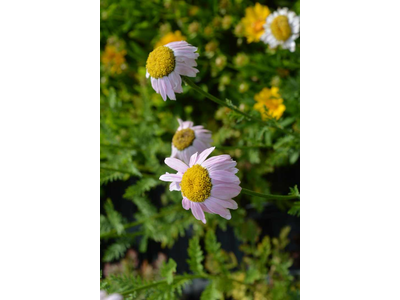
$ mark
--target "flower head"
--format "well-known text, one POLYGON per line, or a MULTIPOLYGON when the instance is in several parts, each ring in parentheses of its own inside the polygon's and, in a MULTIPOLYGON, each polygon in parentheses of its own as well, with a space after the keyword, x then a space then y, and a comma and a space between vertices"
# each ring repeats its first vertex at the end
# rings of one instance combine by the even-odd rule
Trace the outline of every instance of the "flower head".
POLYGON ((195 60, 198 58, 197 48, 192 46, 183 40, 178 42, 174 42, 155 48, 149 55, 146 64, 146 77, 151 79, 151 83, 154 90, 161 95, 165 102, 168 96, 172 100, 176 100, 175 93, 182 93, 182 84, 181 75, 192 77, 195 77, 198 70, 193 67, 198 65, 195 60))
POLYGON ((104 291, 100 291, 100 300, 123 300, 123 297, 121 295, 114 293, 115 294, 107 295, 108 294, 104 291))
POLYGON ((267 18, 270 14, 269 8, 258 3, 256 3, 254 7, 250 7, 246 8, 245 13, 245 17, 241 21, 245 28, 244 34, 247 38, 248 43, 260 41, 260 37, 263 35, 264 31, 263 25, 265 24, 267 18))
POLYGON ((201 220, 205 225, 206 221, 204 212, 213 214, 217 214, 224 218, 229 220, 231 216, 229 209, 237 209, 237 204, 232 198, 237 196, 241 191, 240 182, 239 178, 235 175, 238 171, 236 164, 229 155, 219 155, 206 159, 216 147, 211 147, 198 154, 197 152, 192 155, 188 164, 176 158, 166 158, 165 163, 170 167, 177 171, 176 175, 167 173, 161 176, 159 180, 170 182, 170 191, 181 191, 183 199, 181 204, 185 210, 191 209, 192 213, 196 219, 201 220))
POLYGON ((155 48, 162 46, 163 46, 172 42, 183 41, 187 40, 186 39, 186 37, 182 35, 180 31, 178 30, 174 32, 170 32, 166 34, 156 43, 155 48))
POLYGON ((254 105, 254 109, 258 110, 261 114, 264 120, 270 117, 276 118, 278 120, 282 115, 286 108, 287 107, 283 104, 283 100, 279 93, 279 87, 272 87, 271 89, 265 88, 253 98, 258 102, 254 105), (265 106, 269 110, 265 111, 265 106))
POLYGON ((210 147, 211 143, 212 143, 211 132, 202 126, 193 126, 193 122, 189 121, 183 121, 178 118, 179 126, 173 138, 172 143, 172 150, 171 157, 178 158, 188 164, 191 156, 197 152, 201 152, 206 149, 210 147))
POLYGON ((275 48, 279 45, 281 45, 283 49, 288 49, 292 52, 296 51, 295 50, 295 40, 299 37, 300 23, 299 17, 293 12, 288 10, 288 8, 282 8, 284 9, 279 9, 269 16, 268 17, 264 26, 266 32, 261 36, 261 40, 272 48, 275 48))

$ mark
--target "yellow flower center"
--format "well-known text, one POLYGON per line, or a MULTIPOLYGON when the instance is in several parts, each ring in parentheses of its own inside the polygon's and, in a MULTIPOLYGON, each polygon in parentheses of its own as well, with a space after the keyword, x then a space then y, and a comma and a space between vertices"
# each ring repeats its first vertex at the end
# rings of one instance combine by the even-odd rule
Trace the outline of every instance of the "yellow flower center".
POLYGON ((291 33, 291 28, 289 24, 287 16, 281 15, 279 16, 278 16, 272 21, 271 26, 271 31, 275 38, 280 41, 284 41, 288 39, 290 37, 291 33))
POLYGON ((195 135, 193 130, 189 128, 185 129, 183 129, 179 131, 177 131, 173 137, 172 144, 179 150, 183 150, 191 145, 194 139, 195 139, 195 135))
POLYGON ((181 183, 180 183, 182 194, 191 201, 196 202, 204 202, 210 195, 212 186, 211 179, 209 175, 207 170, 201 166, 197 164, 188 169, 183 175, 181 183))
POLYGON ((156 78, 160 78, 168 75, 174 70, 175 66, 175 57, 173 51, 169 48, 165 46, 160 46, 154 50, 150 53, 146 63, 146 68, 151 77, 156 78))

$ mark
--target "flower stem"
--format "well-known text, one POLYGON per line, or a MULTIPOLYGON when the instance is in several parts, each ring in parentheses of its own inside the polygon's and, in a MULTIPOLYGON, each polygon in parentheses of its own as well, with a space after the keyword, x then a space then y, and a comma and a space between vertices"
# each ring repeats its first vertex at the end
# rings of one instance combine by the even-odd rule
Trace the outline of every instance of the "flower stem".
POLYGON ((241 193, 253 196, 255 196, 263 198, 270 200, 300 200, 300 196, 298 195, 275 195, 258 193, 244 188, 243 187, 241 193))
MULTIPOLYGON (((199 93, 209 99, 215 102, 220 105, 227 107, 232 110, 239 114, 243 115, 245 117, 249 120, 261 123, 266 126, 271 127, 290 135, 293 135, 293 132, 291 132, 283 128, 277 124, 271 124, 260 119, 256 117, 250 115, 240 110, 234 106, 226 102, 221 100, 205 91, 198 86, 190 79, 188 77, 182 76, 183 80, 191 87, 199 93)), ((275 119, 270 119, 273 120, 275 119)))

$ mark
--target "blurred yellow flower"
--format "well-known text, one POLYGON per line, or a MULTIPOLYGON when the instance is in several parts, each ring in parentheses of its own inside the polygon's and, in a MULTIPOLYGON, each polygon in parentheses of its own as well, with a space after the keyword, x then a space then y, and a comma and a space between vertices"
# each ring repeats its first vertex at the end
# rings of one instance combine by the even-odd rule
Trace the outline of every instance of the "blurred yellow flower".
POLYGON ((116 46, 112 45, 106 45, 105 50, 102 55, 101 58, 101 62, 105 65, 107 69, 109 69, 111 74, 121 74, 124 69, 126 69, 126 63, 125 65, 126 59, 125 61, 126 50, 121 50, 119 51, 116 46))
POLYGON ((286 108, 287 107, 283 104, 283 100, 279 93, 279 87, 272 87, 271 89, 265 88, 259 93, 253 96, 257 103, 253 106, 255 110, 259 111, 261 113, 263 120, 264 120, 270 117, 275 118, 278 120, 282 115, 286 108), (265 106, 269 110, 265 111, 265 106))
POLYGON ((265 30, 263 26, 266 22, 266 18, 271 14, 269 8, 258 3, 254 7, 250 7, 246 8, 245 13, 245 17, 241 21, 245 28, 244 34, 247 38, 247 43, 255 42, 259 42, 260 38, 263 34, 265 30))
POLYGON ((180 31, 178 30, 179 31, 171 32, 170 32, 164 35, 156 44, 154 48, 156 48, 160 46, 163 46, 169 43, 173 42, 182 41, 186 41, 186 37, 182 35, 180 31))

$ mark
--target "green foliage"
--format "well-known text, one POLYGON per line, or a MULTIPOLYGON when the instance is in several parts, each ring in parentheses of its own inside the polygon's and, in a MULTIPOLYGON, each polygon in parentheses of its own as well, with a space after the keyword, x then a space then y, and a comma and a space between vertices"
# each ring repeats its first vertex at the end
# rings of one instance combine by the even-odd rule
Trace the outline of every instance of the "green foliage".
MULTIPOLYGON (((111 199, 107 199, 107 200, 104 206, 106 212, 107 218, 107 220, 113 229, 115 229, 118 234, 120 234, 124 231, 123 220, 123 219, 120 213, 114 210, 114 207, 112 203, 111 199)), ((105 222, 104 218, 103 220, 103 224, 105 222)))
POLYGON ((107 249, 103 257, 103 261, 106 262, 108 262, 121 258, 129 246, 129 243, 123 241, 119 241, 119 242, 114 243, 110 246, 107 249))
POLYGON ((173 273, 176 272, 176 268, 177 266, 176 262, 172 259, 169 259, 168 263, 163 262, 163 264, 160 271, 161 275, 167 279, 167 283, 170 284, 173 282, 173 273))
POLYGON ((189 265, 191 271, 195 274, 199 274, 203 273, 203 267, 202 262, 204 258, 202 248, 201 250, 199 239, 196 235, 189 242, 188 254, 189 258, 187 261, 189 265))
POLYGON ((209 283, 201 295, 201 296, 200 300, 213 300, 222 299, 222 296, 220 291, 218 290, 216 285, 214 281, 210 282, 212 283, 209 283))

